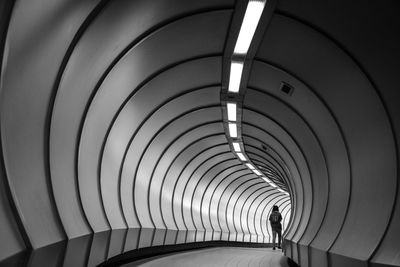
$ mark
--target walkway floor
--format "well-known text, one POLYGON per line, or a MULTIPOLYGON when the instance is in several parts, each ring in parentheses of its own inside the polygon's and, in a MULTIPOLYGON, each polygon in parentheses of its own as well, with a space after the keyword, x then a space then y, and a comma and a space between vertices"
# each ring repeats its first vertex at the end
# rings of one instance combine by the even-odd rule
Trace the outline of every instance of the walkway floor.
POLYGON ((221 247, 219 248, 211 248, 201 249, 155 257, 124 265, 124 267, 134 267, 138 266, 143 267, 185 267, 189 266, 208 267, 218 267, 222 266, 231 267, 235 266, 240 267, 244 266, 249 267, 261 266, 266 267, 288 267, 287 258, 283 255, 281 250, 277 250, 273 251, 272 248, 253 248, 221 247))

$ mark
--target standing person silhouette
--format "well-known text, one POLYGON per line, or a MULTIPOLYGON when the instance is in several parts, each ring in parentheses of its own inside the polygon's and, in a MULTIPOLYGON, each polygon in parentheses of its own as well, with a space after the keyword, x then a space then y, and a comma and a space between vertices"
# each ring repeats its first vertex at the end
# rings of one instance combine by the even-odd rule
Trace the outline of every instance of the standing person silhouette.
POLYGON ((278 249, 281 249, 281 240, 282 224, 281 226, 282 217, 280 212, 278 206, 274 205, 271 213, 269 219, 272 230, 273 248, 274 251, 276 249, 276 245, 275 241, 276 239, 276 235, 278 235, 278 249))

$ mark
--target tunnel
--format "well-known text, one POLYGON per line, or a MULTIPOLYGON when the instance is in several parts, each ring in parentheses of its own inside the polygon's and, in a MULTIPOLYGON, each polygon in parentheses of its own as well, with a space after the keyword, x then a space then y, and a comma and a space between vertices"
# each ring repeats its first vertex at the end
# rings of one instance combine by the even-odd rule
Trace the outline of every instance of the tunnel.
POLYGON ((399 181, 400 87, 397 79, 400 75, 400 5, 399 1, 289 0, 82 0, 1 0, 0 8, 0 266, 116 266, 157 258, 160 266, 176 266, 181 259, 199 259, 204 266, 255 266, 245 261, 268 260, 269 255, 292 266, 335 267, 357 266, 368 267, 400 266, 400 212, 399 181), (273 206, 277 206, 282 214, 282 251, 271 251, 272 231, 269 218, 273 206))

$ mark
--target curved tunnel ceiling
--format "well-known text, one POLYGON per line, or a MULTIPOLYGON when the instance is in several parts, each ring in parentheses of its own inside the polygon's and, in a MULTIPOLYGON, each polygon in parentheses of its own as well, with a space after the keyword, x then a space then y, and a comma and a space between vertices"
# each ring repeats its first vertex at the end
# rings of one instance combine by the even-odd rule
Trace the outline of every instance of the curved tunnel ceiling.
MULTIPOLYGON (((79 246, 86 253, 74 254, 74 261, 82 265, 96 265, 112 257, 138 248, 217 240, 259 243, 270 243, 272 234, 267 219, 273 205, 279 205, 284 221, 285 254, 302 266, 399 266, 400 208, 398 194, 398 132, 400 112, 396 87, 400 54, 393 44, 398 43, 400 21, 389 4, 371 17, 375 4, 346 3, 346 10, 333 3, 297 3, 284 0, 267 2, 247 55, 243 59, 243 75, 239 93, 233 97, 228 91, 231 60, 236 60, 233 50, 248 1, 130 1, 126 0, 48 1, 4 1, 2 5, 1 140, 2 160, 0 238, 9 242, 0 246, 0 261, 29 249, 39 249, 67 239, 71 241, 86 238, 79 246), (233 101, 238 105, 238 140, 230 137, 226 105, 233 101), (245 162, 238 157, 232 143, 238 141, 246 158, 245 162), (249 169, 246 164, 251 163, 262 175, 249 169)), ((64 254, 73 254, 77 247, 68 244, 64 254)), ((63 265, 68 267, 70 257, 63 256, 63 265)), ((54 262, 59 262, 60 254, 54 254, 54 262)), ((31 257, 32 267, 37 259, 31 257)))

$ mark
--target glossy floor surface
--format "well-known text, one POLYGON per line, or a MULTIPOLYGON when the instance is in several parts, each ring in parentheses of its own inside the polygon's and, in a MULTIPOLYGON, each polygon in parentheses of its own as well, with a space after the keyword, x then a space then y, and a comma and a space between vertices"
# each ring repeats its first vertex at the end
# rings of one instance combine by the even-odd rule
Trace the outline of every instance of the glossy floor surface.
POLYGON ((273 251, 272 248, 239 248, 229 247, 225 248, 221 247, 222 248, 213 248, 201 249, 187 252, 183 252, 165 256, 156 257, 124 265, 124 267, 132 267, 136 266, 147 267, 154 267, 159 266, 168 267, 205 266, 238 266, 236 267, 246 266, 253 267, 258 266, 269 267, 267 266, 276 267, 284 267, 289 266, 287 263, 287 259, 280 250, 273 251))

